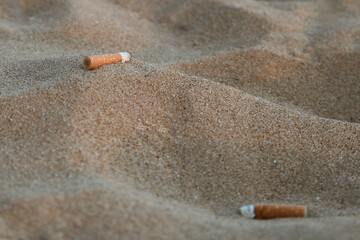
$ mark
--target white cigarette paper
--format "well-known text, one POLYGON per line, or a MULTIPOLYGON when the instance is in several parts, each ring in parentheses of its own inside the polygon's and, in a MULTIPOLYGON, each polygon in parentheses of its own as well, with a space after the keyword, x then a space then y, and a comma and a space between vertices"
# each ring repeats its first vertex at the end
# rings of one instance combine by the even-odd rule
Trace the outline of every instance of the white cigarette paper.
POLYGON ((248 206, 244 206, 240 208, 240 211, 241 215, 247 218, 255 218, 254 205, 246 205, 248 206))

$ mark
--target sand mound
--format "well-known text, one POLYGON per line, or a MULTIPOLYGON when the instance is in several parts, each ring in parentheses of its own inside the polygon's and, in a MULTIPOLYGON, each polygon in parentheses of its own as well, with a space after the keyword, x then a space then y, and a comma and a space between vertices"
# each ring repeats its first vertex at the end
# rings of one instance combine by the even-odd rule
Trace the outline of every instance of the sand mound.
POLYGON ((358 1, 265 1, 205 0, 189 1, 161 0, 143 1, 101 0, 33 1, 3 1, 0 5, 0 96, 0 238, 11 239, 170 239, 263 239, 351 239, 359 236, 360 192, 360 104, 359 5, 358 1), (238 206, 256 202, 299 203, 309 205, 311 218, 267 221, 250 221, 238 216, 238 206), (81 65, 83 55, 110 51, 128 50, 134 56, 129 63, 107 65, 93 71, 85 71, 81 65))
POLYGON ((221 83, 229 85, 255 95, 285 106, 295 107, 298 111, 302 111, 324 117, 360 123, 360 103, 359 99, 360 87, 357 80, 360 79, 360 72, 353 69, 360 69, 360 53, 348 53, 316 54, 310 60, 294 57, 287 57, 260 50, 243 50, 231 54, 223 55, 201 60, 194 63, 189 63, 174 65, 173 68, 188 73, 208 78, 221 83))
POLYGON ((269 25, 266 20, 248 12, 241 8, 237 8, 226 5, 216 1, 191 1, 189 0, 185 1, 168 0, 164 1, 155 1, 145 2, 149 7, 139 4, 140 1, 113 1, 123 8, 137 12, 139 16, 147 19, 160 25, 164 32, 173 36, 176 42, 189 48, 211 51, 226 49, 233 47, 246 47, 256 45, 269 30, 269 25))
POLYGON ((5 17, 5 19, 11 20, 11 22, 19 24, 30 27, 37 23, 48 24, 55 21, 60 21, 70 13, 71 9, 70 1, 50 0, 14 0, 16 1, 8 0, 4 0, 2 4, 2 13, 5 17))

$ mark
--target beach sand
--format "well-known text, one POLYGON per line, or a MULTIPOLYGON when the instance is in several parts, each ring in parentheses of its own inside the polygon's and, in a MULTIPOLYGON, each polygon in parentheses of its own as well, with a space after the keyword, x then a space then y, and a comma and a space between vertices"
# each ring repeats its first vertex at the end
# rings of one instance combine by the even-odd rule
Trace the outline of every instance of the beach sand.
POLYGON ((1 0, 0 8, 0 239, 265 239, 357 239, 360 235, 360 0, 297 1, 209 0, 1 0), (310 217, 302 219, 251 220, 240 217, 238 207, 254 203, 304 204, 308 206, 310 217), (87 72, 81 65, 83 57, 90 54, 113 53, 126 50, 132 54, 131 62, 110 64, 87 72))

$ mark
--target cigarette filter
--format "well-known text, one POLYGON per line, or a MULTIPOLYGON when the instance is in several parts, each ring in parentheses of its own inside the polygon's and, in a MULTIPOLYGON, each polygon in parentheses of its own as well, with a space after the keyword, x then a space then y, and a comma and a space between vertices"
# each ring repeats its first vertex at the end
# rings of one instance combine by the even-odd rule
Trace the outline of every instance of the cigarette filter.
POLYGON ((294 217, 306 217, 307 215, 307 207, 302 205, 293 205, 271 204, 256 204, 254 205, 250 205, 241 207, 240 209, 241 215, 248 218, 263 219, 281 218, 294 217))
POLYGON ((83 67, 88 70, 91 70, 95 68, 103 65, 112 63, 117 62, 125 62, 130 60, 130 54, 126 52, 119 52, 121 53, 113 54, 99 55, 89 56, 85 56, 82 63, 83 67))

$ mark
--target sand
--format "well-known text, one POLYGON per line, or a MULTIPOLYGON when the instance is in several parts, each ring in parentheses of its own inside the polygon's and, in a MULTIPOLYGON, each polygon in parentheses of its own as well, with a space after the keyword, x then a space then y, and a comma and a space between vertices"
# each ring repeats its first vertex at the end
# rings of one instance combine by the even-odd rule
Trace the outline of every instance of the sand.
POLYGON ((1 0, 0 8, 0 239, 270 239, 357 239, 360 234, 360 0, 300 1, 206 0, 1 0), (306 204, 311 217, 303 219, 248 220, 238 214, 238 207, 254 203, 306 204), (83 57, 90 54, 112 53, 127 50, 133 56, 130 62, 110 64, 87 72, 81 65, 83 57))

